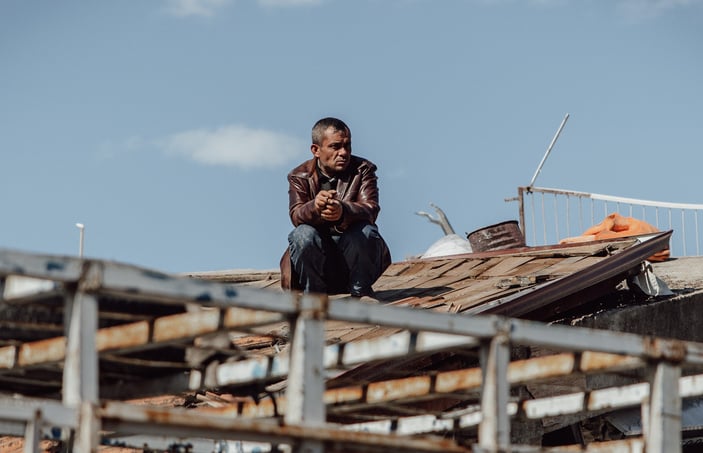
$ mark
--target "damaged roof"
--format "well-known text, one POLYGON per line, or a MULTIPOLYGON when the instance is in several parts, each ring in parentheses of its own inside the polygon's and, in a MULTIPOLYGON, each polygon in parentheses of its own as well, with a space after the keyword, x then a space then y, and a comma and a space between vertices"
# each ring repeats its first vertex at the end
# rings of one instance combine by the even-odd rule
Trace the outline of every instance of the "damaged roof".
MULTIPOLYGON (((443 312, 469 314, 497 314, 544 321, 556 319, 579 306, 610 292, 624 279, 639 272, 643 261, 654 252, 666 247, 671 231, 642 239, 628 238, 583 244, 523 248, 398 262, 391 265, 374 286, 380 303, 443 312)), ((275 354, 287 340, 286 318, 275 313, 256 322, 257 326, 239 330, 237 325, 246 325, 246 313, 240 310, 196 307, 192 304, 166 304, 136 295, 132 298, 101 296, 99 300, 99 335, 105 351, 100 357, 102 389, 112 389, 121 398, 144 395, 150 388, 138 382, 168 376, 178 376, 192 369, 202 368, 212 361, 238 360, 263 354, 275 354), (140 390, 131 396, 128 383, 140 390)), ((64 322, 63 296, 71 281, 25 295, 8 294, 0 308, 0 386, 6 391, 35 396, 59 397, 61 386, 64 322)), ((389 335, 399 330, 372 326, 349 325, 339 322, 330 322, 326 329, 328 343, 345 343, 389 335)), ((220 273, 216 274, 190 274, 199 279, 217 280, 279 291, 278 275, 269 273, 235 274, 220 273)))
MULTIPOLYGON (((100 363, 100 398, 124 401, 166 394, 182 394, 193 389, 217 389, 217 394, 201 395, 182 404, 236 405, 241 410, 254 408, 243 403, 254 396, 257 408, 259 395, 284 389, 288 364, 281 358, 289 343, 287 312, 260 312, 255 305, 226 307, 207 304, 216 292, 226 293, 231 285, 281 292, 276 272, 248 272, 191 273, 186 276, 169 275, 117 263, 71 258, 33 257, 9 251, 0 251, 0 276, 9 276, 4 283, 4 300, 0 308, 0 387, 5 392, 40 398, 61 399, 64 360, 66 356, 64 300, 67 294, 94 290, 98 296, 98 330, 96 340, 100 363), (13 277, 53 276, 33 291, 13 290, 13 277), (149 289, 154 282, 169 284, 169 300, 149 289), (92 288, 91 272, 100 272, 101 287, 92 288)), ((531 247, 403 261, 392 264, 374 286, 379 304, 462 315, 494 314, 539 321, 554 321, 615 290, 618 283, 641 272, 646 258, 668 246, 671 232, 577 244, 531 247)), ((476 363, 476 354, 467 352, 474 344, 469 342, 432 350, 424 355, 382 361, 344 363, 338 372, 329 375, 328 388, 443 372, 476 363)), ((433 398, 386 406, 351 405, 330 411, 330 416, 341 422, 358 422, 378 414, 436 413, 450 409, 467 396, 437 395, 433 398)), ((329 321, 324 325, 327 345, 351 345, 371 340, 404 338, 403 328, 329 321)), ((406 341, 419 343, 417 335, 406 341)))

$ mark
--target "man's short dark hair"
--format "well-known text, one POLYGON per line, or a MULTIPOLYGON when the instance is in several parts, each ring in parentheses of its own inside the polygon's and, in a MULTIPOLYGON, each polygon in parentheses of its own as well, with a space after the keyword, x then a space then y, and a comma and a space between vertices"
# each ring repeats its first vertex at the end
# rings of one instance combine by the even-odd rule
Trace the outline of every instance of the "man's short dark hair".
POLYGON ((343 131, 347 133, 351 133, 349 128, 342 120, 335 118, 331 117, 327 117, 317 121, 312 129, 312 143, 321 146, 325 131, 330 128, 333 128, 334 131, 343 131))

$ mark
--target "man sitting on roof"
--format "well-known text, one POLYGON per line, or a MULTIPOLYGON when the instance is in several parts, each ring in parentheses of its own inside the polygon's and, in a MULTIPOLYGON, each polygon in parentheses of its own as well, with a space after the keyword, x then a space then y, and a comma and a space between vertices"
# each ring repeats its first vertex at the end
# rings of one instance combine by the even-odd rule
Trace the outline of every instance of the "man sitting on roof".
POLYGON ((289 215, 295 228, 288 236, 289 247, 281 260, 281 284, 284 289, 297 289, 309 292, 334 294, 339 293, 350 293, 353 297, 374 296, 372 285, 391 263, 390 252, 375 223, 380 210, 377 184, 376 167, 372 162, 352 154, 350 128, 342 121, 335 118, 323 118, 313 126, 311 151, 314 157, 296 167, 288 174, 289 188, 289 215))

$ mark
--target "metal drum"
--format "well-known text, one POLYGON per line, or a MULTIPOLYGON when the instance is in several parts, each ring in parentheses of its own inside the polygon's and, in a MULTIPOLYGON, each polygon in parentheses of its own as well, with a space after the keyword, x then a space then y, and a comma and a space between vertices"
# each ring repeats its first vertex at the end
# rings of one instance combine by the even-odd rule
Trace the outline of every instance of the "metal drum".
POLYGON ((472 248, 473 252, 480 252, 509 249, 525 247, 526 245, 524 236, 520 229, 517 221, 511 220, 489 226, 479 229, 467 234, 467 238, 472 248))

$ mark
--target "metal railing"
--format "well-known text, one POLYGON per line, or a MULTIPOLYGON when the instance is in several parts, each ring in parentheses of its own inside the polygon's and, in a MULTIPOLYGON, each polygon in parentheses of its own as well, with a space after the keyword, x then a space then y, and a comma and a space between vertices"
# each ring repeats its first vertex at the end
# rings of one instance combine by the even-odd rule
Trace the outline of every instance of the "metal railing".
POLYGON ((663 231, 672 229, 671 256, 700 256, 703 236, 703 204, 661 202, 560 189, 533 187, 518 187, 518 196, 505 201, 519 201, 519 222, 528 245, 540 245, 555 244, 567 237, 577 236, 590 227, 599 223, 606 217, 614 212, 646 222, 663 231))
MULTIPOLYGON (((465 316, 319 296, 274 292, 184 278, 168 277, 131 266, 94 260, 25 254, 0 250, 0 290, 7 277, 15 275, 45 279, 77 290, 65 291, 67 336, 53 356, 32 357, 32 344, 11 343, 1 348, 2 370, 16 370, 49 362, 63 362, 63 401, 0 399, 0 425, 9 423, 14 433, 24 433, 26 452, 39 451, 40 430, 47 426, 62 426, 75 431, 74 452, 95 452, 101 430, 128 435, 146 433, 183 438, 237 439, 290 444, 296 452, 322 452, 330 445, 342 445, 346 451, 386 448, 420 452, 445 451, 503 452, 510 448, 510 418, 518 411, 531 418, 640 405, 645 423, 642 436, 621 441, 616 451, 678 452, 681 444, 681 398, 703 395, 703 375, 683 376, 682 369, 703 370, 703 344, 491 316, 465 316), (287 376, 287 390, 275 400, 263 400, 207 411, 152 407, 100 400, 98 392, 99 355, 118 343, 106 343, 106 331, 96 323, 100 296, 173 304, 207 304, 209 318, 214 312, 218 328, 255 326, 274 320, 287 319, 291 330, 290 348, 279 356, 257 358, 191 371, 182 384, 185 391, 240 382, 265 382, 273 376, 287 376), (346 388, 325 389, 326 372, 366 361, 423 355, 429 351, 472 348, 481 359, 478 367, 362 384, 346 388), (465 411, 425 417, 422 421, 405 419, 387 423, 388 431, 362 425, 344 426, 327 422, 327 414, 334 410, 351 411, 384 403, 409 402, 448 395, 476 398, 477 404, 465 411), (537 400, 514 400, 510 389, 529 382, 577 373, 598 374, 640 369, 646 377, 642 384, 537 400), (401 329, 404 333, 361 342, 325 345, 325 325, 329 320, 401 329), (470 448, 436 436, 418 437, 406 434, 440 433, 472 426, 478 428, 478 441, 470 448), (523 360, 512 360, 510 350, 512 345, 530 345, 563 353, 523 360)), ((519 451, 554 452, 560 448, 516 447, 519 451)), ((155 343, 159 336, 155 330, 145 336, 155 343)))

